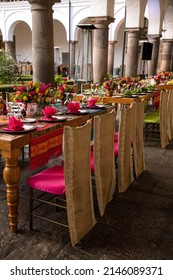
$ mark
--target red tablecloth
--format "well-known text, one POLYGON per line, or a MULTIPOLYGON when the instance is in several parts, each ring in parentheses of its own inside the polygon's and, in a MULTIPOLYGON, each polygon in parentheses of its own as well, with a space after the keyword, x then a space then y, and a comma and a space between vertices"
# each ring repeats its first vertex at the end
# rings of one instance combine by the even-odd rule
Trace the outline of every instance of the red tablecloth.
POLYGON ((59 157, 62 153, 63 130, 63 129, 64 128, 60 128, 53 130, 49 131, 42 135, 40 135, 30 139, 30 169, 34 169, 40 166, 45 164, 52 158, 59 157))

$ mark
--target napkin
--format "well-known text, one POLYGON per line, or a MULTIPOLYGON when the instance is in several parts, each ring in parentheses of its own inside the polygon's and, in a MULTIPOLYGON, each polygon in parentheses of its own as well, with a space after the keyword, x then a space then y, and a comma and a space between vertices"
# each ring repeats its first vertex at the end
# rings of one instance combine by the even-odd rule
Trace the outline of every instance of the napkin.
POLYGON ((43 109, 42 110, 42 111, 44 115, 44 116, 49 118, 56 114, 56 112, 57 112, 55 108, 47 106, 43 109))
POLYGON ((8 127, 8 130, 14 131, 23 130, 23 123, 19 120, 21 119, 14 118, 16 117, 13 116, 9 117, 8 125, 9 123, 8 127))
POLYGON ((90 107, 96 106, 97 99, 95 98, 91 98, 90 100, 89 98, 88 107, 90 107))
POLYGON ((71 113, 78 113, 80 108, 80 104, 78 102, 72 101, 73 102, 69 102, 68 105, 68 112, 71 113))

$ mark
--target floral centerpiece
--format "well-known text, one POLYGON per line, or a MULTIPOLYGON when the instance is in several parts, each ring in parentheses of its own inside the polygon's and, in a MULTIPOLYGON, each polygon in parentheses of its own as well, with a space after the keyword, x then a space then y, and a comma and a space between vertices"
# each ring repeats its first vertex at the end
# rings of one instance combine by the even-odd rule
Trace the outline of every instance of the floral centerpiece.
POLYGON ((4 99, 0 97, 0 114, 6 114, 6 105, 4 99))
POLYGON ((74 93, 75 95, 73 85, 69 85, 65 83, 63 84, 61 84, 57 85, 57 98, 58 98, 63 102, 68 99, 70 101, 74 100, 73 99, 74 93))
POLYGON ((153 77, 156 83, 157 84, 161 84, 161 83, 165 84, 170 78, 171 80, 172 73, 168 71, 161 71, 158 73, 153 77))
POLYGON ((112 78, 111 80, 107 80, 103 82, 103 87, 107 90, 114 90, 117 86, 116 80, 115 82, 112 78))
POLYGON ((109 96, 113 95, 113 91, 116 89, 117 85, 116 79, 115 81, 112 77, 106 77, 103 83, 103 87, 106 91, 108 93, 105 93, 109 96))
POLYGON ((15 92, 12 94, 12 98, 13 102, 14 102, 35 103, 40 104, 43 106, 48 105, 46 104, 53 103, 54 101, 54 93, 51 87, 51 83, 45 84, 46 83, 33 82, 29 82, 25 84, 24 83, 20 86, 14 86, 14 88, 15 92))

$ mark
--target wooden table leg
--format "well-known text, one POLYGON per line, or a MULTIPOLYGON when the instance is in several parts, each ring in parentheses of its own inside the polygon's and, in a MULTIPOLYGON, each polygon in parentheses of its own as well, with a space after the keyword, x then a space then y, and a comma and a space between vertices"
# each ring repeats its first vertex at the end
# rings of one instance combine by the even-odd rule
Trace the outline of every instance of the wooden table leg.
POLYGON ((20 169, 18 165, 18 157, 20 153, 20 150, 16 150, 13 154, 9 156, 7 152, 3 152, 1 153, 5 160, 5 165, 3 173, 3 177, 6 184, 7 194, 7 203, 9 210, 9 223, 10 229, 12 233, 16 233, 17 231, 18 217, 18 209, 19 197, 18 184, 20 177, 20 169))

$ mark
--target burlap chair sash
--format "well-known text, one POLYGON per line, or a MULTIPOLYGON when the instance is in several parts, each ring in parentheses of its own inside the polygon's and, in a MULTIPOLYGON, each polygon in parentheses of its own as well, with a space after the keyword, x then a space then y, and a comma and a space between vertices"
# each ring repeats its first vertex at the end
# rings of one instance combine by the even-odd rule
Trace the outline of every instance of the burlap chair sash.
POLYGON ((136 102, 134 105, 134 112, 133 131, 132 137, 133 145, 133 150, 134 164, 134 168, 136 177, 138 177, 145 169, 144 147, 143 131, 144 113, 144 102, 136 102))
POLYGON ((169 144, 168 131, 168 107, 169 91, 162 91, 160 95, 160 133, 161 143, 161 147, 164 148, 169 144))
POLYGON ((110 200, 112 200, 115 190, 116 183, 115 176, 115 171, 114 148, 114 142, 115 120, 115 109, 109 113, 103 115, 99 115, 94 117, 94 171, 98 203, 101 216, 103 216, 106 206, 110 200))
POLYGON ((66 191, 67 209, 67 213, 69 229, 70 234, 71 242, 73 246, 81 240, 92 228, 96 222, 94 213, 93 200, 92 188, 90 166, 90 145, 91 125, 90 121, 82 127, 70 128, 72 127, 64 127, 64 139, 66 139, 64 146, 64 156, 66 160, 64 161, 65 179, 66 191))
POLYGON ((121 115, 119 125, 119 137, 118 158, 118 190, 121 194, 121 192, 125 192, 126 190, 134 179, 133 172, 132 153, 132 149, 131 145, 132 137, 133 122, 134 108, 134 104, 133 104, 129 107, 125 107, 123 106, 121 110, 121 115))
POLYGON ((169 90, 168 101, 168 112, 167 110, 168 118, 168 136, 170 142, 173 138, 173 90, 169 90))

